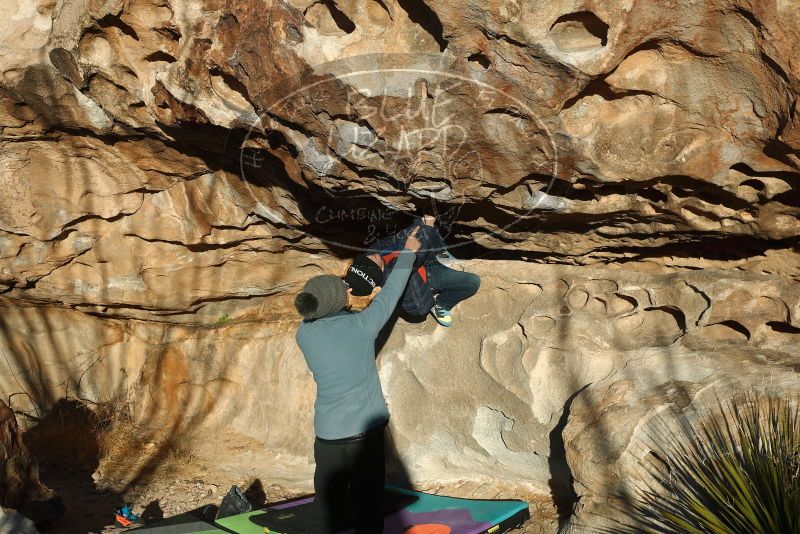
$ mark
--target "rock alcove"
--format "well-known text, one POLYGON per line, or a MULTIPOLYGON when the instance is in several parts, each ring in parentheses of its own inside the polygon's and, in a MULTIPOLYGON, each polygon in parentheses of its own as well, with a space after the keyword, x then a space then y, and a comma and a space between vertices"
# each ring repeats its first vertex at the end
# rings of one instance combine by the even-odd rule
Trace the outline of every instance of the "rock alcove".
POLYGON ((608 43, 609 26, 595 14, 589 11, 582 11, 560 16, 550 29, 551 38, 558 48, 566 52, 575 52, 605 47, 608 43))

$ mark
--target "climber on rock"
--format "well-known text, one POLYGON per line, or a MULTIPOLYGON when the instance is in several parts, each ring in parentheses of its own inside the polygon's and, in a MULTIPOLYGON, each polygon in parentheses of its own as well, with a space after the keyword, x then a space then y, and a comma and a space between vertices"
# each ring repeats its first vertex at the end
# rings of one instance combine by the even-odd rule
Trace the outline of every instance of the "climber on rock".
POLYGON ((386 279, 382 290, 363 311, 356 313, 347 310, 350 292, 341 277, 333 275, 320 275, 309 280, 293 302, 304 320, 297 331, 296 339, 317 385, 314 420, 315 433, 314 454, 316 464, 314 478, 315 508, 320 527, 312 532, 334 533, 347 527, 348 517, 353 518, 357 533, 373 534, 383 532, 382 496, 385 479, 384 430, 388 422, 389 414, 379 380, 375 359, 375 341, 394 310, 411 274, 416 252, 420 249, 419 230, 415 229, 409 232, 398 253, 391 273, 386 279))
POLYGON ((376 287, 381 286, 395 266, 398 251, 402 248, 405 239, 414 228, 421 228, 418 236, 422 247, 417 251, 413 272, 402 296, 401 309, 410 316, 423 316, 430 312, 440 325, 449 326, 453 323, 451 311, 455 305, 475 294, 480 286, 480 278, 475 274, 452 269, 442 264, 439 258, 447 250, 444 241, 435 225, 436 221, 432 215, 424 215, 420 219, 416 219, 411 226, 397 233, 370 245, 366 252, 356 257, 345 275, 345 281, 354 297, 363 297, 376 294, 376 287))

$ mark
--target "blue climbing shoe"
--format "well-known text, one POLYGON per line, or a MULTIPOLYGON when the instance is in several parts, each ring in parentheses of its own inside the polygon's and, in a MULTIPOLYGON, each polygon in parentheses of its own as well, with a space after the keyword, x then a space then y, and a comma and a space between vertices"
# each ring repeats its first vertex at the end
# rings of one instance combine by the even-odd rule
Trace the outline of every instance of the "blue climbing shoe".
POLYGON ((437 304, 431 309, 431 313, 435 319, 439 324, 443 326, 448 327, 452 324, 452 316, 450 310, 447 309, 437 304))

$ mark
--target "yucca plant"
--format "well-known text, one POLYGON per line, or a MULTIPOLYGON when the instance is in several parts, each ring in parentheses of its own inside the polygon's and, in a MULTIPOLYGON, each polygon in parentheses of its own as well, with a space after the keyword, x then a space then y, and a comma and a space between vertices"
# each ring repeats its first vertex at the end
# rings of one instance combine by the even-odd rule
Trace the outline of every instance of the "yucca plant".
POLYGON ((662 467, 652 472, 654 482, 639 490, 633 498, 628 499, 624 512, 629 519, 624 526, 612 530, 625 533, 750 534, 800 534, 800 398, 788 399, 762 398, 751 395, 743 400, 731 402, 720 408, 718 415, 698 418, 693 424, 683 420, 681 432, 659 437, 659 442, 664 444, 658 454, 665 461, 662 467))

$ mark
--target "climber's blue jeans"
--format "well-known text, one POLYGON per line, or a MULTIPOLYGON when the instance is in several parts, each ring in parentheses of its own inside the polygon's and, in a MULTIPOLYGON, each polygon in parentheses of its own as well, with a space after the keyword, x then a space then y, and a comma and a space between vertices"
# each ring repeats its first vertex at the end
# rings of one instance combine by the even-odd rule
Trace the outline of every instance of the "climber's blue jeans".
POLYGON ((448 268, 436 260, 425 264, 427 275, 427 282, 431 290, 436 296, 437 304, 446 309, 451 309, 457 304, 475 294, 480 286, 480 279, 477 275, 448 268))

